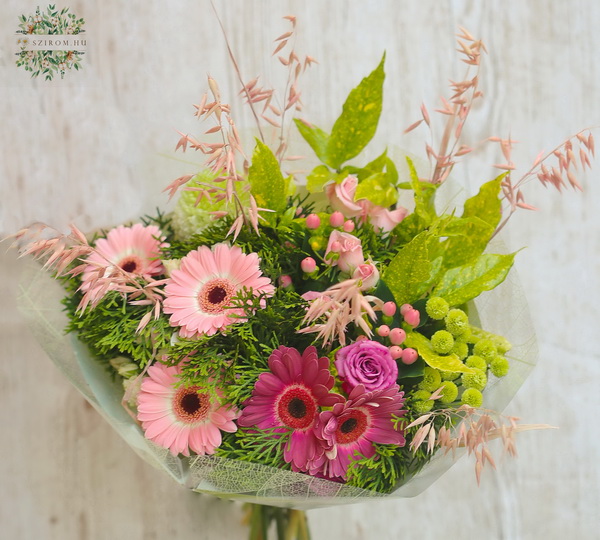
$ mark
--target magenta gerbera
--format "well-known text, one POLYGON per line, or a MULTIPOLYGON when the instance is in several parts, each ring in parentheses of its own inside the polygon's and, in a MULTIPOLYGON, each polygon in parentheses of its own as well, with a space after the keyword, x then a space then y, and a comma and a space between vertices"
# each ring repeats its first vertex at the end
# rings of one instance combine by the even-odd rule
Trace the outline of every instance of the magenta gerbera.
POLYGON ((180 269, 172 271, 171 278, 165 289, 164 313, 171 315, 170 325, 180 327, 179 332, 182 337, 193 337, 200 334, 212 335, 222 328, 233 323, 244 321, 245 310, 231 307, 233 296, 243 288, 250 290, 257 296, 261 294, 271 296, 275 290, 269 278, 262 275, 259 265, 260 260, 256 253, 244 254, 238 246, 231 247, 225 244, 216 244, 212 249, 202 246, 181 259, 180 269))
POLYGON ((331 406, 344 400, 342 396, 329 392, 333 386, 334 380, 329 370, 329 358, 319 357, 315 347, 308 347, 301 356, 297 349, 281 346, 270 355, 268 363, 271 372, 262 373, 259 377, 251 397, 246 403, 238 421, 238 425, 248 427, 255 426, 259 429, 278 428, 287 428, 293 431, 284 449, 284 460, 292 465, 292 470, 308 472, 322 468, 325 459, 323 446, 316 437, 314 427, 320 411, 320 406, 331 406))
POLYGON ((222 441, 221 431, 233 433, 238 429, 233 421, 238 414, 233 406, 223 406, 215 395, 211 396, 204 388, 197 386, 183 386, 175 387, 181 369, 176 366, 168 367, 161 364, 155 364, 148 369, 148 375, 142 380, 140 392, 137 397, 138 407, 137 419, 141 421, 146 438, 167 449, 175 456, 179 454, 190 456, 190 450, 200 455, 213 454, 222 441))
POLYGON ((376 453, 373 443, 404 445, 405 439, 402 432, 395 429, 392 420, 392 416, 401 417, 406 413, 402 408, 404 403, 403 394, 397 385, 386 389, 366 392, 363 385, 357 385, 350 394, 346 402, 335 404, 331 410, 320 413, 315 430, 317 436, 325 447, 325 459, 321 472, 325 477, 346 479, 349 465, 361 456, 370 457, 376 453))
POLYGON ((87 292, 99 275, 98 268, 118 267, 129 273, 144 277, 148 277, 162 274, 165 270, 160 260, 161 248, 169 246, 164 241, 164 237, 158 227, 153 225, 145 226, 141 224, 136 224, 131 227, 119 226, 109 231, 106 237, 98 239, 95 244, 95 251, 86 259, 90 264, 85 269, 82 275, 82 290, 87 292))

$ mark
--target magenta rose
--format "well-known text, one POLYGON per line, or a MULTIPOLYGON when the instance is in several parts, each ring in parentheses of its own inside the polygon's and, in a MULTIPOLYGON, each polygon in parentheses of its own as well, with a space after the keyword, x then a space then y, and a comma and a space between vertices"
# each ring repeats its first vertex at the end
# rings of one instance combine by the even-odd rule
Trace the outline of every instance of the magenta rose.
POLYGON ((392 357, 387 347, 377 342, 369 340, 361 340, 339 349, 336 355, 335 365, 340 376, 345 382, 345 390, 350 391, 359 384, 363 385, 367 391, 383 390, 395 385, 398 374, 398 367, 396 362, 392 357))

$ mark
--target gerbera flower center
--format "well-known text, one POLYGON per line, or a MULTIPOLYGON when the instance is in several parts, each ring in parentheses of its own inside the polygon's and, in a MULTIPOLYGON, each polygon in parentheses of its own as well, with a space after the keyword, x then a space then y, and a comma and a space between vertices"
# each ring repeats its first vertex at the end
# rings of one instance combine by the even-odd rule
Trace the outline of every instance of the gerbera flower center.
POLYGON ((177 418, 184 423, 194 423, 207 418, 210 407, 210 398, 208 393, 199 392, 199 386, 183 387, 178 389, 173 399, 173 410, 177 418))
POLYGON ((349 444, 354 442, 360 438, 364 434, 368 427, 369 421, 367 414, 359 409, 353 409, 339 418, 338 425, 336 432, 336 439, 338 444, 349 444))
POLYGON ((143 267, 141 259, 138 256, 132 255, 127 257, 126 257, 118 263, 119 267, 126 272, 133 273, 141 273, 142 267, 143 267))
POLYGON ((305 429, 312 426, 316 418, 318 411, 316 400, 308 388, 300 385, 295 385, 287 388, 281 395, 276 403, 276 410, 282 424, 293 429, 305 429))
POLYGON ((198 300, 202 311, 215 314, 222 313, 235 292, 235 286, 227 279, 218 278, 210 281, 203 285, 198 295, 198 300))

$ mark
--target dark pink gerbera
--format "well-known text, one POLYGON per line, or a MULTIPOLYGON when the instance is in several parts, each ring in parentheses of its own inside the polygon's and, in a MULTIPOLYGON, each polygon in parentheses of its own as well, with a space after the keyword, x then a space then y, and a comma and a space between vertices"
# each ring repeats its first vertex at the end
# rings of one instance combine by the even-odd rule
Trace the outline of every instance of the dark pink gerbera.
POLYGON ((315 430, 317 436, 325 447, 325 458, 321 472, 327 478, 341 478, 346 480, 349 464, 361 456, 370 457, 375 454, 374 443, 404 445, 405 439, 402 432, 395 430, 392 421, 392 416, 400 417, 406 412, 402 408, 404 403, 403 394, 396 385, 386 389, 366 392, 363 385, 357 385, 350 394, 346 403, 336 403, 331 410, 322 412, 319 416, 315 430))
POLYGON ((323 467, 325 459, 323 446, 315 435, 314 428, 320 412, 320 406, 332 406, 342 401, 343 397, 330 391, 334 384, 334 379, 329 370, 329 358, 319 357, 315 347, 308 347, 301 356, 297 349, 281 346, 270 355, 268 363, 271 372, 262 373, 259 377, 251 397, 246 403, 238 420, 238 425, 248 427, 255 426, 259 429, 278 428, 288 428, 292 430, 290 438, 284 449, 284 458, 287 463, 291 463, 293 470, 309 472, 323 467))

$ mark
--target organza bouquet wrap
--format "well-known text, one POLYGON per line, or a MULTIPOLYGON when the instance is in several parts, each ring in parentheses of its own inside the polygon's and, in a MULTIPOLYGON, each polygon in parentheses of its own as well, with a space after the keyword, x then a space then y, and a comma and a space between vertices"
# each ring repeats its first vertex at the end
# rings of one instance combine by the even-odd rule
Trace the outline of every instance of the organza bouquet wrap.
MULTIPOLYGON (((303 510, 355 503, 378 498, 400 498, 416 496, 426 489, 451 467, 455 461, 452 454, 439 450, 425 467, 390 494, 383 494, 327 480, 263 465, 212 456, 175 457, 167 450, 149 441, 136 421, 127 413, 122 404, 124 391, 121 383, 99 362, 92 356, 86 346, 79 341, 76 334, 64 334, 67 321, 61 302, 65 293, 61 285, 37 265, 31 262, 22 276, 18 299, 20 310, 35 337, 58 368, 138 455, 151 465, 167 474, 179 484, 191 490, 228 499, 303 510)), ((511 400, 535 365, 537 358, 537 346, 524 294, 514 272, 502 285, 478 298, 475 302, 479 325, 491 332, 508 337, 514 347, 507 355, 512 364, 508 375, 489 384, 484 393, 486 406, 500 413, 511 400)))
POLYGON ((507 252, 497 236, 518 209, 531 209, 521 187, 535 177, 545 186, 581 188, 573 171, 588 168, 595 148, 592 135, 581 131, 536 160, 523 176, 513 179, 512 139, 488 138, 499 145, 504 161, 493 165, 502 172, 482 180, 477 193, 458 199, 442 191, 456 164, 473 150, 461 138, 474 103, 482 98, 478 74, 485 46, 462 28, 457 42, 461 60, 469 66, 465 80, 451 83, 452 95, 436 109, 441 127, 422 104, 421 117, 404 131, 428 128, 427 163, 380 148, 370 162, 360 156, 374 136, 382 111, 385 59, 351 91, 329 133, 298 116, 293 123, 319 164, 302 172, 287 168, 300 157, 290 154, 287 133, 301 108, 299 77, 315 61, 292 50, 296 18, 286 17, 293 29, 278 38, 275 53, 287 72, 287 88, 282 96, 253 79, 245 84, 235 60, 243 97, 258 123, 253 152, 245 151, 229 105, 223 102, 217 82, 208 77, 208 91, 195 106, 197 118, 214 122, 201 139, 182 133, 175 149, 198 151, 207 157, 201 169, 173 180, 164 190, 179 197, 174 210, 87 236, 77 229, 48 238, 45 225, 24 229, 14 236, 26 242, 24 252, 45 263, 45 270, 30 266, 21 283, 19 305, 35 336, 58 367, 139 456, 189 490, 251 503, 251 539, 265 538, 274 519, 280 538, 309 538, 304 510, 376 499, 412 497, 426 489, 466 450, 474 459, 477 482, 486 463, 495 466, 488 443, 498 438, 504 451, 515 456, 514 434, 546 425, 517 425, 517 418, 501 414, 534 366, 538 352, 525 298, 512 269, 517 252, 507 252), (63 281, 64 289, 47 270, 63 281))

